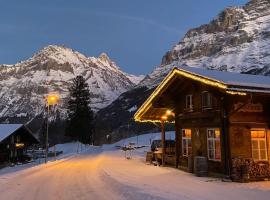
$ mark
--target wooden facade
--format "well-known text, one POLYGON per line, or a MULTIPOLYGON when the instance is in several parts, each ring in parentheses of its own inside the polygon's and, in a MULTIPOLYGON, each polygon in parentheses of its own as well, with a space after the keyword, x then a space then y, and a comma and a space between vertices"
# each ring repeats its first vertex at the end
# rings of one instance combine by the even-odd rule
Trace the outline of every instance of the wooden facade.
POLYGON ((39 142, 32 134, 32 132, 25 126, 21 124, 0 124, 0 163, 7 162, 19 162, 23 161, 25 153, 28 147, 34 144, 38 144, 39 142))
POLYGON ((183 70, 179 69, 175 69, 169 74, 137 112, 135 115, 135 121, 150 121, 163 123, 170 122, 175 124, 176 144, 174 164, 178 167, 189 171, 193 171, 194 158, 199 156, 207 159, 208 174, 222 174, 237 181, 245 179, 257 178, 270 178, 270 170, 269 166, 270 154, 270 78, 262 77, 266 80, 266 84, 258 84, 254 83, 255 77, 250 75, 234 75, 234 73, 224 73, 224 76, 229 76, 234 84, 230 85, 223 80, 221 81, 215 77, 222 77, 222 72, 214 72, 215 78, 211 76, 207 77, 205 71, 199 71, 195 73, 187 68, 183 70), (252 84, 247 81, 240 84, 238 81, 244 79, 252 78, 252 84), (174 113, 168 115, 168 111, 174 113))

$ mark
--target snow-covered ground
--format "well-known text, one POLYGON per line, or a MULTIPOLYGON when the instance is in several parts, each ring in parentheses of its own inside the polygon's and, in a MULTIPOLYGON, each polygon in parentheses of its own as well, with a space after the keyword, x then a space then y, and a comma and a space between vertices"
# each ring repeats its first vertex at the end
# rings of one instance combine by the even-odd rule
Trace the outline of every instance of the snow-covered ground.
MULTIPOLYGON (((90 147, 82 144, 78 142, 73 142, 69 143, 61 144, 56 145, 56 151, 62 151, 63 153, 57 156, 56 159, 58 161, 63 161, 63 160, 72 158, 74 156, 78 155, 78 154, 86 151, 89 150, 90 147)), ((1 175, 2 174, 11 173, 29 168, 30 167, 35 167, 35 166, 43 164, 45 162, 44 158, 41 158, 37 159, 32 162, 26 164, 13 166, 14 167, 8 167, 1 169, 0 170, 0 177, 1 175)), ((48 160, 49 164, 51 162, 55 162, 55 157, 49 157, 48 160)), ((54 147, 52 147, 48 150, 50 151, 54 151, 54 147)), ((94 147, 90 148, 94 150, 94 147)), ((0 195, 0 200, 1 200, 1 196, 0 195)), ((95 147, 95 148, 99 148, 97 147, 95 147)), ((1 180, 1 176, 0 178, 1 180)))
MULTIPOLYGON (((102 147, 86 147, 81 153, 77 154, 78 145, 74 144, 61 145, 64 152, 65 158, 52 162, 17 170, 21 166, 12 168, 12 170, 4 169, 0 170, 0 199, 3 200, 23 199, 27 200, 74 199, 108 199, 149 200, 154 199, 160 200, 167 199, 171 200, 176 199, 217 199, 221 200, 230 199, 259 199, 261 200, 270 198, 270 182, 260 182, 243 184, 223 182, 221 180, 212 178, 200 178, 188 173, 172 168, 148 165, 144 162, 145 158, 145 152, 149 147, 134 150, 132 159, 126 160, 123 152, 114 146, 129 144, 129 142, 139 143, 139 145, 149 145, 152 140, 159 137, 159 134, 149 134, 143 136, 135 137, 123 140, 113 145, 105 145, 102 147)), ((173 134, 167 134, 169 138, 173 138, 173 134)))

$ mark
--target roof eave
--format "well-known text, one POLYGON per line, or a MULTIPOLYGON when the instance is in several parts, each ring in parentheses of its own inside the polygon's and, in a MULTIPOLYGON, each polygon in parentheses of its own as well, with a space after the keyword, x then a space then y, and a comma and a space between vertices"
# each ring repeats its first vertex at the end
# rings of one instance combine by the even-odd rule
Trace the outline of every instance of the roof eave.
MULTIPOLYGON (((134 115, 134 120, 138 122, 143 122, 150 121, 154 122, 151 120, 142 120, 141 117, 152 105, 151 101, 152 102, 155 99, 157 95, 159 95, 161 91, 166 85, 174 76, 179 69, 175 67, 163 80, 154 91, 147 99, 143 104, 136 112, 134 115)), ((161 122, 158 120, 153 120, 156 121, 161 122)))
POLYGON ((163 120, 158 120, 144 119, 142 118, 143 114, 147 112, 151 107, 152 105, 152 101, 156 98, 171 79, 176 75, 180 75, 193 80, 198 81, 207 85, 211 86, 216 87, 224 91, 226 94, 233 95, 245 96, 249 93, 269 93, 270 95, 270 91, 264 90, 257 90, 238 88, 233 88, 229 85, 228 84, 218 80, 208 77, 190 72, 186 70, 180 68, 174 67, 172 71, 168 74, 154 91, 137 111, 134 115, 134 120, 140 122, 150 122, 148 121, 155 122, 159 122, 163 120))

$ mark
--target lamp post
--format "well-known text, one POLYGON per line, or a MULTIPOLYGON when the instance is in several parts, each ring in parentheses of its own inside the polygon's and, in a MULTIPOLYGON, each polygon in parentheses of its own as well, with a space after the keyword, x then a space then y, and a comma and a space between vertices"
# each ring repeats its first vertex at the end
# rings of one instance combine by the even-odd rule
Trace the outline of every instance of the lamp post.
POLYGON ((49 118, 50 110, 50 106, 56 105, 57 104, 59 100, 59 96, 55 94, 48 94, 46 98, 46 104, 48 109, 47 110, 47 121, 46 136, 46 146, 45 159, 45 163, 47 163, 48 157, 48 146, 49 148, 48 140, 49 124, 49 118))

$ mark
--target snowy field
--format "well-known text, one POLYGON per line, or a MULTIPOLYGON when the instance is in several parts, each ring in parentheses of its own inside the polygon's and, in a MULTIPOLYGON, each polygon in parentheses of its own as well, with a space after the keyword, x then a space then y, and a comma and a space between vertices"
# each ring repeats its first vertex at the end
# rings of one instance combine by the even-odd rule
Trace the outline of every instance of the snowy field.
MULTIPOLYGON (((151 140, 160 136, 157 134, 149 134, 143 136, 135 137, 123 140, 113 145, 105 145, 102 147, 87 147, 79 148, 77 143, 66 144, 57 146, 57 150, 63 150, 64 154, 56 161, 52 161, 47 164, 40 164, 34 163, 23 166, 18 166, 11 168, 7 168, 0 170, 0 200, 66 200, 78 199, 81 200, 88 199, 99 200, 115 199, 140 200, 183 200, 195 199, 198 200, 220 200, 235 199, 239 200, 243 199, 248 200, 258 199, 263 200, 270 200, 270 182, 260 182, 243 184, 222 182, 221 180, 212 178, 200 178, 176 169, 164 167, 159 167, 145 164, 145 153, 150 147, 134 150, 132 159, 125 159, 124 153, 114 146, 127 144, 130 142, 139 143, 139 145, 149 145, 151 140)), ((173 138, 173 134, 167 134, 169 138, 173 138)))

